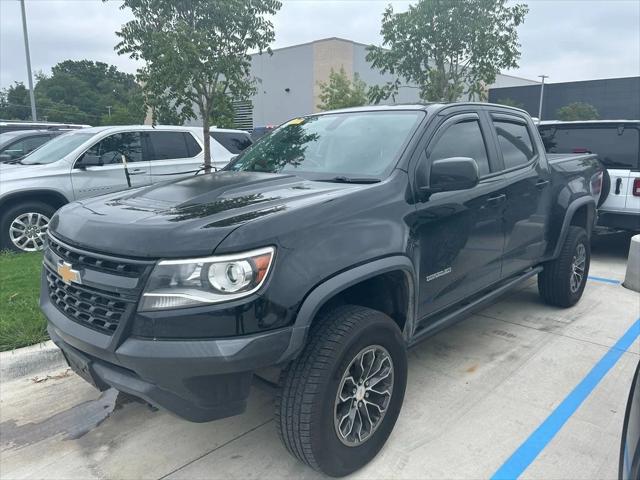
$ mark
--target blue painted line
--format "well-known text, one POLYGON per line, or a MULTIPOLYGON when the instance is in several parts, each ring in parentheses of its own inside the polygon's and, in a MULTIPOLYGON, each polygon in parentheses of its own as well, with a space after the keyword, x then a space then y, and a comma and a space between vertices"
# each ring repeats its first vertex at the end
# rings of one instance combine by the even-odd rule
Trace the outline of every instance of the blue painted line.
POLYGON ((609 371, 640 335, 640 317, 591 370, 586 376, 562 402, 496 472, 490 479, 495 480, 510 480, 517 479, 536 458, 580 406, 609 371))
POLYGON ((588 276, 588 279, 594 281, 606 283, 618 285, 621 283, 619 280, 611 279, 602 277, 592 276, 588 276))

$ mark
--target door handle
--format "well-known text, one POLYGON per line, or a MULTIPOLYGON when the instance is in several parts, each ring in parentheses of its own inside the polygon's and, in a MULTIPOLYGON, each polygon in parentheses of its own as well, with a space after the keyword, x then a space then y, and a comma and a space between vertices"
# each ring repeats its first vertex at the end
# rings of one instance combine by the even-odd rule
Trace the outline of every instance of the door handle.
POLYGON ((621 190, 622 179, 621 178, 617 178, 616 181, 615 194, 618 195, 620 194, 621 190))
POLYGON ((497 205, 504 202, 506 199, 506 194, 501 194, 496 196, 487 199, 487 203, 491 205, 497 205))
POLYGON ((541 179, 536 182, 536 188, 541 189, 545 188, 549 183, 549 181, 547 180, 541 179))
POLYGON ((144 169, 138 168, 137 168, 129 171, 129 174, 132 175, 138 175, 146 173, 144 169))

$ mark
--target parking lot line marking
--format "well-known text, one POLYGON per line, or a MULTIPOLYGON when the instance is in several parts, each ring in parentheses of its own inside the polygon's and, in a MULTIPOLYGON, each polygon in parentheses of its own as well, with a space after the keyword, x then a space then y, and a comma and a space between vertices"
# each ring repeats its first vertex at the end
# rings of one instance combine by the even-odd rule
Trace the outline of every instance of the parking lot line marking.
POLYGON ((622 337, 616 342, 566 398, 562 402, 490 478, 494 480, 508 480, 517 479, 536 458, 580 406, 619 359, 640 335, 640 318, 638 318, 622 337))
POLYGON ((592 276, 588 276, 588 279, 594 281, 606 283, 618 285, 621 283, 619 280, 611 279, 602 277, 592 276))

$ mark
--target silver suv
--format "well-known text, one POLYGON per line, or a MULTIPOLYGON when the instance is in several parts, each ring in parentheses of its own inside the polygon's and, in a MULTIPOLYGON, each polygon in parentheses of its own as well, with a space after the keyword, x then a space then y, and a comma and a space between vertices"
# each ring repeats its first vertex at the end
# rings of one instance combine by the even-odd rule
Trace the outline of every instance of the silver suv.
MULTIPOLYGON (((194 174, 203 164, 203 149, 202 129, 194 127, 150 126, 90 127, 69 132, 48 142, 15 164, 0 164, 0 248, 21 251, 36 251, 42 249, 48 223, 54 212, 64 204, 79 199, 152 184, 194 174)), ((211 129, 211 147, 213 166, 220 168, 227 164, 237 152, 236 148, 245 138, 250 144, 249 133, 236 130, 211 129), (228 144, 226 149, 221 142, 228 144)))

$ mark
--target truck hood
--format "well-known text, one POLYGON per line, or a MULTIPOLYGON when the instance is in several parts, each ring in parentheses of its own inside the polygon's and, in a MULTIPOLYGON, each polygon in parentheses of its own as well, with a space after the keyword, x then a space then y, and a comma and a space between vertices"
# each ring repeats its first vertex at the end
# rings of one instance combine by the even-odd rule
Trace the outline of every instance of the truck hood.
POLYGON ((329 200, 365 187, 358 185, 311 181, 292 175, 245 172, 219 172, 213 174, 201 175, 72 203, 62 208, 50 223, 50 233, 68 243, 90 250, 111 254, 142 258, 171 258, 210 255, 225 237, 243 224, 272 215, 286 215, 289 211, 329 200))

